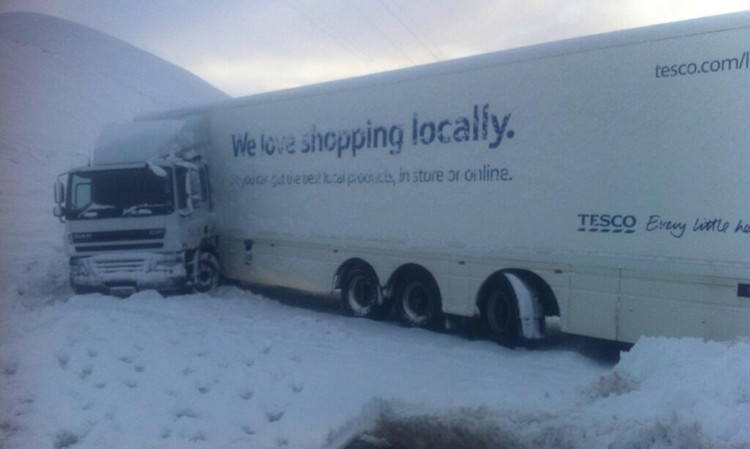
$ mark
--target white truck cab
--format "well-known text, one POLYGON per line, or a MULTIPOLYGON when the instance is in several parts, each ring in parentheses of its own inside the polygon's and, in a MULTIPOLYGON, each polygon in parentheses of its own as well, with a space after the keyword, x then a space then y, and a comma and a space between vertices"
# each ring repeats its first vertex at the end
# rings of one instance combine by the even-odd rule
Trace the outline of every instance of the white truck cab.
POLYGON ((142 289, 208 291, 216 284, 219 271, 214 230, 211 193, 206 165, 201 154, 205 143, 195 122, 185 121, 167 121, 106 127, 97 142, 92 165, 72 170, 60 177, 67 177, 66 182, 58 181, 55 186, 55 214, 65 225, 65 249, 70 259, 70 283, 76 293, 96 291, 125 296, 142 289))

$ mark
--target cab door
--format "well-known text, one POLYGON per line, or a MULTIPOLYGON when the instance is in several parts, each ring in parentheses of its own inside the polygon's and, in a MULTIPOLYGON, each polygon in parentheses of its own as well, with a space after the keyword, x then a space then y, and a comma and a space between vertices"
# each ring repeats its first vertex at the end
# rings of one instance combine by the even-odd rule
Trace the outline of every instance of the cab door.
POLYGON ((182 233, 183 248, 189 251, 199 248, 205 239, 210 239, 213 233, 210 194, 207 183, 207 178, 198 166, 180 166, 176 167, 178 190, 178 204, 180 211, 180 222, 182 233))

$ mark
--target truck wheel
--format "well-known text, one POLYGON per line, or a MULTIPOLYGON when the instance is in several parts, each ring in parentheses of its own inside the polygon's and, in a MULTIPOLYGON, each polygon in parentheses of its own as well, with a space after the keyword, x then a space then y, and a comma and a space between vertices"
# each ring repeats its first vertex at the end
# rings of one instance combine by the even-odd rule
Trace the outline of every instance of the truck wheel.
POLYGON ((195 291, 203 293, 207 292, 215 288, 218 283, 220 272, 218 259, 213 253, 206 251, 200 253, 198 261, 197 270, 194 277, 193 287, 195 291))
POLYGON ((342 304, 345 313, 355 316, 360 317, 376 318, 380 316, 383 309, 382 298, 380 290, 380 286, 376 276, 372 271, 362 268, 355 268, 348 271, 343 281, 343 286, 341 294, 342 304))
POLYGON ((489 294, 482 310, 482 319, 484 327, 489 337, 502 345, 512 347, 519 343, 520 338, 519 331, 519 327, 520 321, 517 302, 513 295, 500 288, 496 288, 489 294))
POLYGON ((398 320, 403 324, 412 327, 418 327, 438 330, 442 322, 442 313, 438 288, 432 279, 428 279, 423 276, 409 278, 402 282, 396 292, 395 298, 396 302, 398 320))

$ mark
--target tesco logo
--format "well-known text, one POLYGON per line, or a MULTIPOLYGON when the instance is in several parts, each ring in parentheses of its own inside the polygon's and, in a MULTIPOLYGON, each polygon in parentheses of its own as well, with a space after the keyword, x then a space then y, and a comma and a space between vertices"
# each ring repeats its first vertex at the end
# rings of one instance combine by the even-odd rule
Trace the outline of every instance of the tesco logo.
POLYGON ((617 214, 578 214, 579 223, 578 232, 594 232, 619 234, 629 234, 635 233, 635 228, 637 224, 637 220, 635 216, 631 215, 617 214))

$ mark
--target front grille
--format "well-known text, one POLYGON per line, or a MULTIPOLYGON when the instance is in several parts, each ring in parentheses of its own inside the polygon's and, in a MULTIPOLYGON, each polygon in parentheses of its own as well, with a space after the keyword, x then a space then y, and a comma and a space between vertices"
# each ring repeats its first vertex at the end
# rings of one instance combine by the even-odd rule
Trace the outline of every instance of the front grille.
POLYGON ((102 260, 93 260, 92 268, 98 276, 105 276, 115 274, 121 274, 144 273, 148 270, 148 259, 144 258, 135 257, 131 258, 106 259, 102 260))
POLYGON ((85 243, 91 243, 117 241, 150 240, 157 240, 165 237, 165 228, 153 228, 151 229, 123 230, 115 231, 85 232, 77 232, 72 234, 72 243, 78 244, 85 243))
POLYGON ((126 250, 162 249, 164 244, 160 243, 141 243, 139 244, 130 244, 108 245, 75 246, 75 250, 78 252, 111 251, 126 250))

